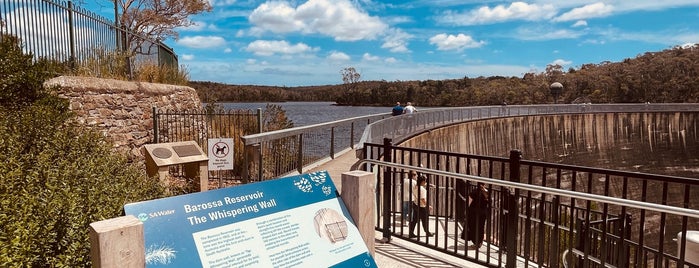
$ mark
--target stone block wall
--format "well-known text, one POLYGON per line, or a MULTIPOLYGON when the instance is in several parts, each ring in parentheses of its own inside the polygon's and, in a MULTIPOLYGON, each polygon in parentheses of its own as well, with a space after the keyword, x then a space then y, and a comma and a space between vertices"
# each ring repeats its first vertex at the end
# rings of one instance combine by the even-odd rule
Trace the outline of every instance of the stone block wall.
POLYGON ((142 159, 141 147, 153 140, 153 106, 158 109, 183 110, 202 109, 202 104, 195 91, 192 87, 140 82, 136 82, 88 77, 61 76, 45 82, 46 88, 53 90, 61 97, 68 99, 70 103, 70 110, 77 114, 77 120, 84 125, 98 130, 113 142, 116 150, 125 154, 131 159, 142 159))

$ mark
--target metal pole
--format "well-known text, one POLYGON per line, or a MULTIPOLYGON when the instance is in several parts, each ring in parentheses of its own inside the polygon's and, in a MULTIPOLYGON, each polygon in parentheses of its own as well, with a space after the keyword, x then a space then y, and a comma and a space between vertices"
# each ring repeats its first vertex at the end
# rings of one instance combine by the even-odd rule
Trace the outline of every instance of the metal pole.
MULTIPOLYGON (((383 224, 382 241, 385 242, 389 242, 391 239, 391 214, 390 207, 391 199, 392 179, 391 172, 393 168, 387 167, 384 168, 383 183, 383 192, 382 194, 383 198, 381 207, 382 209, 383 224)), ((384 152, 383 156, 384 162, 392 162, 392 140, 389 138, 384 138, 384 152)))
MULTIPOLYGON (((516 246, 518 217, 518 213, 517 202, 519 193, 519 189, 515 189, 512 193, 508 188, 505 198, 505 203, 507 208, 506 217, 505 243, 507 252, 506 260, 507 259, 506 267, 511 268, 516 267, 517 250, 516 246)), ((508 179, 512 182, 520 182, 520 171, 521 151, 517 150, 511 150, 509 160, 510 178, 508 179)))
POLYGON ((152 111, 153 131, 153 143, 157 144, 159 141, 158 121, 158 117, 157 110, 155 106, 152 107, 152 111))
POLYGON ((68 1, 68 21, 69 19, 68 25, 69 29, 70 51, 70 57, 69 61, 70 67, 73 71, 75 68, 75 38, 73 18, 73 6, 72 1, 68 1))

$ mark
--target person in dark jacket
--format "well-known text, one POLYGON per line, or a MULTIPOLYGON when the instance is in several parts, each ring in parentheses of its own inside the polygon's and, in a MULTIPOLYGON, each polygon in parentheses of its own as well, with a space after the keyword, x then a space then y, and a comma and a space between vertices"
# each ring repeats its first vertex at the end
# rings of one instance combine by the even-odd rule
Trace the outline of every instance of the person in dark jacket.
POLYGON ((484 184, 479 182, 474 190, 471 191, 468 197, 468 206, 466 210, 466 216, 465 214, 466 222, 465 231, 462 233, 461 238, 471 242, 474 244, 468 247, 469 250, 476 250, 481 247, 485 236, 485 224, 490 214, 491 202, 488 190, 487 189, 484 184))
POLYGON ((398 103, 397 101, 396 106, 394 106, 392 110, 392 114, 393 116, 402 115, 404 111, 403 112, 403 108, 400 103, 399 101, 398 103))

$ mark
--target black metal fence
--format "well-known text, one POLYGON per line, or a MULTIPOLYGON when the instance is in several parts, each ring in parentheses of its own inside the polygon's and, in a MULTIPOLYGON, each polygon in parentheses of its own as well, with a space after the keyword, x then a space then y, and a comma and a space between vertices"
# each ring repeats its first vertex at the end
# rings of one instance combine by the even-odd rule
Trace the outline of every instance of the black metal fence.
MULTIPOLYGON (((384 144, 365 143, 365 158, 379 161, 366 166, 368 171, 381 167, 375 163, 388 163, 377 173, 380 186, 377 195, 378 211, 376 229, 384 232, 384 237, 397 237, 483 265, 499 267, 529 266, 546 267, 681 267, 699 267, 686 261, 687 240, 676 237, 686 237, 687 230, 699 230, 699 201, 695 198, 699 191, 699 179, 665 176, 522 160, 520 151, 512 151, 510 158, 460 154, 393 146, 388 138, 384 144), (429 229, 437 234, 433 237, 408 238, 409 231, 400 221, 402 188, 405 175, 410 169, 420 171, 428 175, 428 203, 432 204, 429 229), (469 193, 475 189, 476 182, 489 181, 488 188, 493 202, 485 229, 485 246, 476 251, 467 249, 468 242, 460 239, 459 234, 469 228, 458 216, 466 205, 459 203, 458 192, 469 193), (496 182, 512 183, 505 187, 496 182)), ((466 211, 464 217, 475 217, 466 211)))
MULTIPOLYGON (((153 107, 153 123, 154 143, 178 142, 183 141, 195 141, 203 150, 207 151, 208 145, 208 139, 223 138, 234 138, 234 145, 232 149, 234 156, 234 170, 210 171, 209 180, 217 180, 220 187, 242 183, 241 175, 244 171, 244 146, 240 137, 261 132, 261 109, 254 112, 250 110, 230 110, 226 111, 220 110, 211 111, 203 110, 176 111, 170 110, 158 110, 153 107)), ((176 166, 171 172, 176 174, 180 172, 176 166)))
POLYGON ((72 1, 40 0, 21 0, 19 1, 1 1, 0 6, 0 38, 5 34, 16 36, 22 41, 23 48, 26 53, 31 53, 37 58, 44 58, 76 66, 89 61, 109 60, 114 53, 135 53, 130 59, 131 71, 137 64, 147 62, 177 68, 177 57, 171 48, 163 44, 115 26, 113 22, 83 8, 75 6, 72 1))

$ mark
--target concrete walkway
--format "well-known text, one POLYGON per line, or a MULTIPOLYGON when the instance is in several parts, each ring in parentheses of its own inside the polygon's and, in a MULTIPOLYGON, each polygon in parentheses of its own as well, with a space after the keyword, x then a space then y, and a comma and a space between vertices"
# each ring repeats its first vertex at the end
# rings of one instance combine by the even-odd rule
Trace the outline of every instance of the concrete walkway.
MULTIPOLYGON (((399 238, 394 238, 388 243, 382 243, 379 241, 382 237, 381 232, 376 232, 375 257, 378 267, 385 268, 394 268, 431 267, 441 268, 454 267, 472 267, 479 268, 483 266, 469 262, 465 260, 405 241, 399 238)), ((309 171, 312 172, 326 170, 330 175, 332 180, 341 192, 341 178, 343 173, 350 171, 352 167, 358 160, 353 149, 336 158, 309 171)))

